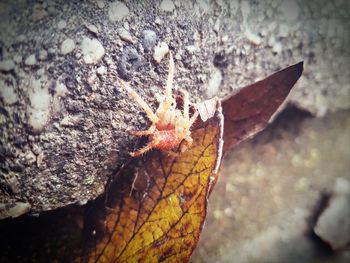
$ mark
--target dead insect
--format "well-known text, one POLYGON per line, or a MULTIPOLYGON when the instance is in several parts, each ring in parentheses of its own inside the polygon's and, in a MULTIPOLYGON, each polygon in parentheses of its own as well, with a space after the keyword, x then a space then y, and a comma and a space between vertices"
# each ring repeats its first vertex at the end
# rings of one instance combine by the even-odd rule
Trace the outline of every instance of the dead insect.
POLYGON ((152 124, 147 130, 137 131, 131 131, 130 134, 137 136, 149 136, 149 141, 147 145, 136 151, 130 153, 131 156, 136 157, 141 155, 149 151, 154 148, 162 150, 170 150, 180 146, 180 152, 183 152, 192 145, 191 133, 190 129, 198 116, 198 112, 196 109, 190 118, 190 108, 189 93, 184 90, 180 90, 183 95, 183 113, 179 108, 178 110, 176 100, 173 96, 172 92, 173 86, 173 80, 175 68, 173 58, 171 53, 169 53, 169 70, 165 89, 165 93, 160 99, 158 108, 155 113, 152 110, 146 102, 130 87, 128 83, 121 80, 119 80, 122 87, 127 90, 131 97, 142 107, 152 124))

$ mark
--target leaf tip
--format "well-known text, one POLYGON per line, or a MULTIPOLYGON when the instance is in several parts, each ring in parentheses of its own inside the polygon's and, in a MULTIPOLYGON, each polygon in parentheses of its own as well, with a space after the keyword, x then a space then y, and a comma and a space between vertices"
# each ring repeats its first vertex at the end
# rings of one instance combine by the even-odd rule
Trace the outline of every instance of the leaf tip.
POLYGON ((303 71, 304 67, 304 61, 302 61, 300 62, 296 64, 295 65, 299 76, 300 75, 301 75, 303 71))

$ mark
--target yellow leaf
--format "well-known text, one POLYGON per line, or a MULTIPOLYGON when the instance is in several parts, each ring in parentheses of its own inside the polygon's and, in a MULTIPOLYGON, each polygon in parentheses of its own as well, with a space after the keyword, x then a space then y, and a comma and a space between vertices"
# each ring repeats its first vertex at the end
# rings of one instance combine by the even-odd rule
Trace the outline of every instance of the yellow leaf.
POLYGON ((217 178, 219 165, 221 161, 222 141, 222 115, 218 112, 215 117, 195 129, 192 134, 194 141, 191 148, 185 152, 175 156, 165 152, 154 152, 142 160, 137 160, 130 167, 134 170, 127 170, 116 179, 116 183, 110 187, 109 194, 106 204, 108 208, 103 223, 104 227, 94 229, 96 234, 99 238, 94 249, 88 255, 87 262, 182 262, 187 261, 196 245, 206 216, 207 198, 217 178))

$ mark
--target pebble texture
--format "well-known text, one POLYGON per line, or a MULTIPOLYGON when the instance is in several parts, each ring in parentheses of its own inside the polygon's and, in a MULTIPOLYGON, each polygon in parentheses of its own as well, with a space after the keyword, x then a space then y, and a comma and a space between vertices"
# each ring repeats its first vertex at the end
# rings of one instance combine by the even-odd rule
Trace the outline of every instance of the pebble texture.
POLYGON ((0 2, 1 17, 0 28, 1 49, 0 58, 2 68, 0 72, 0 157, 0 203, 13 204, 20 200, 30 205, 31 213, 48 210, 84 200, 90 200, 102 193, 108 179, 128 156, 135 143, 125 131, 147 128, 148 124, 137 105, 117 86, 115 77, 131 80, 135 88, 152 106, 156 106, 155 94, 161 92, 166 79, 168 63, 166 52, 155 47, 164 43, 174 55, 176 68, 175 85, 190 91, 192 103, 215 95, 222 97, 291 64, 304 60, 304 73, 289 98, 289 102, 318 116, 350 107, 349 44, 349 5, 348 1, 246 1, 115 1, 110 3, 99 1, 56 1, 33 3, 19 1, 0 2), (75 49, 71 43, 62 49, 61 44, 68 38, 74 41, 75 49), (121 35, 117 28, 126 29, 121 35), (18 181, 6 179, 10 175, 18 181), (94 25, 98 31, 93 28, 85 25, 94 25))

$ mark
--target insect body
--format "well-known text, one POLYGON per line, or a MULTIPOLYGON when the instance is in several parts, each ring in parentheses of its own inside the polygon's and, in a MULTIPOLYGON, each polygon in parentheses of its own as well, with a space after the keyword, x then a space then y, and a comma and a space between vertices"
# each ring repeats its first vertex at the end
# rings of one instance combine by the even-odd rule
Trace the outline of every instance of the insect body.
POLYGON ((149 141, 147 145, 136 151, 130 153, 131 156, 136 157, 141 155, 154 148, 162 150, 170 150, 180 146, 180 151, 184 152, 192 143, 191 133, 190 129, 198 115, 197 110, 190 118, 189 107, 190 104, 189 99, 189 93, 184 90, 180 90, 183 95, 183 111, 177 108, 176 101, 172 94, 174 73, 175 69, 174 62, 171 53, 169 55, 169 71, 165 89, 165 93, 160 100, 159 106, 155 113, 152 110, 146 102, 130 87, 128 83, 121 80, 119 81, 122 87, 127 90, 131 97, 142 107, 152 124, 147 130, 139 131, 131 131, 130 134, 137 136, 149 136, 149 141))

